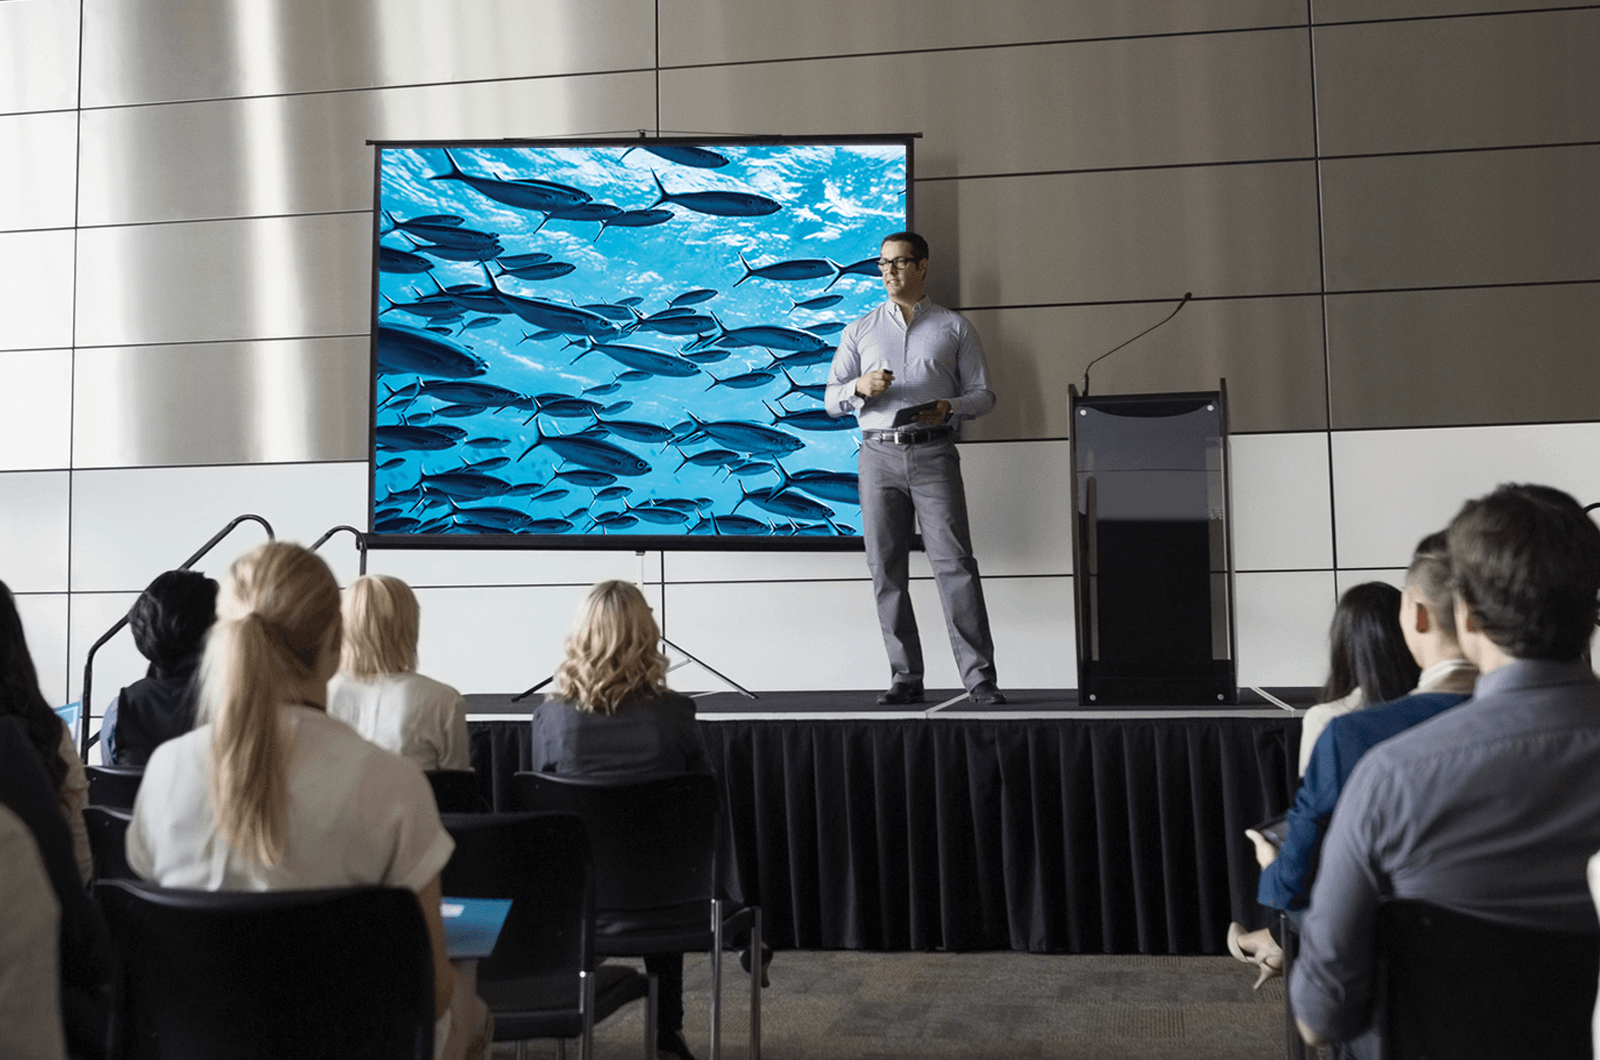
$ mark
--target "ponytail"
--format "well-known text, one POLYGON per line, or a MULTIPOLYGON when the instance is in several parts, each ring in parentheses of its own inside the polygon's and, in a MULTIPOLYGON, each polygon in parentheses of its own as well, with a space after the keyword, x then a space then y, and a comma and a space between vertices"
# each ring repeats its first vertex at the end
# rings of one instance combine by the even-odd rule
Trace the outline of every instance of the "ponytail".
POLYGON ((224 840, 244 857, 264 866, 280 862, 286 843, 291 734, 283 708, 316 670, 318 656, 339 626, 339 590, 324 562, 300 546, 268 543, 238 561, 218 599, 218 617, 209 637, 201 669, 201 721, 213 724, 210 787, 218 827, 224 840))

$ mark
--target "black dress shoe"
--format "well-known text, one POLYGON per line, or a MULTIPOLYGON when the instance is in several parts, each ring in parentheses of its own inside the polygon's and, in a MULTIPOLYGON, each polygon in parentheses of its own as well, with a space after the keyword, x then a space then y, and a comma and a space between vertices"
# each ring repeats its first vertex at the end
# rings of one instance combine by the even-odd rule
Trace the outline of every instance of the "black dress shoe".
POLYGON ((658 1056, 662 1053, 668 1053, 680 1060, 694 1060, 693 1054, 689 1050, 680 1030, 672 1030, 658 1029, 657 1036, 657 1048, 658 1056))
POLYGON ((889 689, 877 697, 877 702, 882 705, 900 705, 914 703, 920 703, 924 701, 924 685, 920 682, 915 683, 895 681, 889 689))
POLYGON ((973 687, 969 692, 969 697, 972 702, 979 705, 995 705, 1007 703, 1006 697, 1001 693, 993 682, 984 681, 973 687))

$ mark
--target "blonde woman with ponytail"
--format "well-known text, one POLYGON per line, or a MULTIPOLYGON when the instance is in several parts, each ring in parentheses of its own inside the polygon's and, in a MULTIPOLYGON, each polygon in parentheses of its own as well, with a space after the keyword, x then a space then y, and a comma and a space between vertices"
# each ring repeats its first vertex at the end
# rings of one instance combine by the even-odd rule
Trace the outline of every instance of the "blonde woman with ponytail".
MULTIPOLYGON (((556 692, 534 709, 531 720, 533 769, 545 772, 625 780, 712 770, 691 700, 666 687, 666 659, 659 650, 660 631, 642 594, 631 582, 608 581, 595 585, 581 605, 556 678, 556 692)), ((682 953, 647 956, 644 964, 659 982, 658 1053, 694 1060, 682 1036, 682 953)))
POLYGON ((481 1055, 491 1032, 487 1009, 455 975, 444 953, 439 876, 454 846, 441 825, 430 788, 416 766, 369 743, 325 712, 327 681, 337 668, 342 638, 338 585, 322 559, 296 545, 269 542, 236 562, 221 590, 201 667, 200 707, 195 730, 158 746, 148 763, 126 840, 128 863, 139 875, 163 886, 215 890, 289 890, 378 884, 409 888, 417 893, 434 947, 437 1058, 481 1055))

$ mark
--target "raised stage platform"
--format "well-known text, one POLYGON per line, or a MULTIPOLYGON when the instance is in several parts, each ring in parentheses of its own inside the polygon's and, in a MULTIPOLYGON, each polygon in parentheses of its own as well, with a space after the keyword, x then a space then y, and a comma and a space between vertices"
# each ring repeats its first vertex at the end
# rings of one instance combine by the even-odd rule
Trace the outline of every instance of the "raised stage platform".
MULTIPOLYGON (((930 691, 927 703, 897 710, 879 706, 871 692, 718 693, 696 700, 711 759, 723 783, 738 883, 748 900, 764 906, 764 930, 779 947, 1175 954, 1223 953, 1228 921, 1254 922, 1262 915, 1254 900, 1257 869, 1244 828, 1285 810, 1294 791, 1300 716, 1275 706, 1114 709, 1080 708, 1072 690, 1007 690, 1008 704, 986 709, 930 691)), ((510 774, 529 765, 527 703, 513 704, 509 695, 470 695, 473 763, 495 807, 508 805, 510 774)))

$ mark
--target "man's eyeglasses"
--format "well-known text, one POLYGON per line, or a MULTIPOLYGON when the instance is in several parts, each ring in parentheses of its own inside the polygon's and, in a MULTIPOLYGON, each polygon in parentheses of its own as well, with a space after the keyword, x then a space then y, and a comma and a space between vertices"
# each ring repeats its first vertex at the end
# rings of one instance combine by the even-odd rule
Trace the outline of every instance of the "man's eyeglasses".
POLYGON ((899 270, 907 269, 921 259, 909 257, 899 257, 891 259, 878 259, 877 264, 880 271, 899 270))

